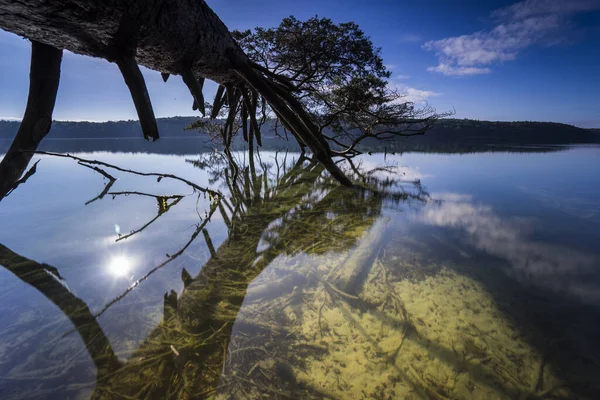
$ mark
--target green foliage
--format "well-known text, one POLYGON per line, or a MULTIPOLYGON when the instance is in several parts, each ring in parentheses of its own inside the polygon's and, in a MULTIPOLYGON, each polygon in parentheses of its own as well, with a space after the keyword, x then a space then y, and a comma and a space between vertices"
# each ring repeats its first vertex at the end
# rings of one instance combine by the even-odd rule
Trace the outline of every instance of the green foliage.
POLYGON ((256 28, 253 33, 249 30, 242 32, 234 31, 233 36, 242 46, 249 57, 275 73, 282 73, 294 81, 299 88, 308 88, 321 89, 332 84, 341 85, 349 83, 353 78, 363 78, 376 77, 381 85, 385 86, 385 79, 391 75, 386 69, 380 56, 380 49, 374 47, 372 42, 356 24, 352 22, 335 25, 330 19, 314 17, 304 22, 291 16, 284 19, 277 28, 256 28))
POLYGON ((233 36, 252 60, 257 64, 266 75, 281 75, 295 87, 294 95, 317 123, 321 133, 329 140, 345 149, 344 154, 352 153, 356 144, 368 136, 387 141, 398 135, 419 134, 428 129, 438 116, 430 107, 418 108, 412 103, 403 101, 403 97, 387 82, 392 73, 387 70, 381 57, 381 52, 354 22, 336 24, 327 18, 314 17, 302 22, 291 16, 284 19, 277 28, 259 28, 242 32, 234 31, 233 36), (332 130, 333 134, 326 135, 325 128, 332 130))

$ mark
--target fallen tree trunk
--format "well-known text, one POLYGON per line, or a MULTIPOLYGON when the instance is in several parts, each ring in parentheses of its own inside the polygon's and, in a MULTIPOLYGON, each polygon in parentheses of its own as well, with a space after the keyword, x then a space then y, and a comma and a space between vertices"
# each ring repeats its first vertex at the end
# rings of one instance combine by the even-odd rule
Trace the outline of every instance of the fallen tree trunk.
MULTIPOLYGON (((230 116, 226 126, 231 132, 238 105, 244 103, 240 97, 258 93, 266 99, 277 114, 283 116, 286 124, 300 143, 307 146, 331 174, 343 185, 352 186, 351 182, 332 160, 333 152, 300 103, 284 90, 272 74, 266 75, 259 66, 251 62, 233 38, 225 25, 203 0, 150 0, 142 2, 123 0, 111 0, 99 2, 94 0, 26 0, 22 1, 0 0, 0 28, 59 49, 65 49, 79 54, 103 58, 118 64, 132 95, 145 137, 157 140, 158 134, 150 101, 143 78, 136 64, 140 64, 162 73, 165 80, 169 74, 181 75, 193 96, 195 107, 203 111, 201 88, 204 77, 210 79, 226 88, 230 116)), ((222 103, 219 98, 214 103, 222 103)), ((255 132, 258 140, 260 132, 255 132)))
POLYGON ((116 0, 99 1, 93 0, 30 0, 24 1, 0 0, 0 27, 24 37, 79 54, 106 59, 113 62, 134 53, 138 64, 160 72, 181 75, 184 70, 191 69, 197 74, 224 85, 241 83, 240 79, 234 72, 226 51, 231 51, 238 57, 246 61, 246 56, 233 39, 225 25, 203 0, 150 0, 146 1, 116 0))

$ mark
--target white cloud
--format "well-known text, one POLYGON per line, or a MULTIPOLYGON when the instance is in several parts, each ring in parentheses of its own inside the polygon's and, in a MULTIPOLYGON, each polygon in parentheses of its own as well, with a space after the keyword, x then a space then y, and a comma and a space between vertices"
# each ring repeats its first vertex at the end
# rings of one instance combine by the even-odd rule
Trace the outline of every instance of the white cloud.
POLYGON ((429 67, 428 71, 441 73, 445 75, 470 75, 490 73, 490 69, 486 66, 515 59, 520 51, 526 48, 539 43, 552 44, 560 41, 560 32, 568 24, 570 16, 577 13, 600 9, 600 0, 526 0, 495 11, 491 15, 497 24, 493 29, 476 32, 472 34, 446 38, 427 42, 423 45, 424 49, 435 52, 440 61, 438 67, 429 67))
POLYGON ((472 75, 487 74, 492 72, 489 68, 469 67, 454 67, 448 64, 442 63, 435 67, 428 67, 427 71, 433 72, 437 72, 447 76, 459 76, 472 75))
POLYGON ((404 96, 397 100, 399 103, 412 102, 416 104, 422 104, 426 103, 429 98, 439 96, 442 94, 434 91, 417 89, 404 84, 395 84, 391 83, 390 88, 395 91, 399 94, 404 96))
POLYGON ((402 96, 395 101, 398 103, 412 102, 416 104, 422 104, 426 103, 429 98, 439 96, 443 94, 434 91, 418 89, 401 82, 399 77, 394 77, 390 83, 389 81, 389 88, 393 91, 402 96))
POLYGON ((405 101, 409 101, 417 104, 421 104, 426 102, 429 99, 427 98, 439 96, 442 94, 433 91, 423 90, 418 89, 410 87, 406 87, 400 90, 407 95, 402 99, 405 101))
POLYGON ((567 247, 543 242, 536 239, 535 221, 516 217, 506 217, 497 215, 491 207, 473 203, 470 196, 459 193, 443 193, 438 196, 431 195, 436 199, 443 199, 442 203, 430 203, 416 219, 430 225, 455 228, 465 233, 468 240, 473 246, 490 254, 508 261, 506 272, 520 280, 578 297, 585 301, 600 304, 600 295, 595 284, 585 277, 593 271, 600 261, 597 256, 567 247))

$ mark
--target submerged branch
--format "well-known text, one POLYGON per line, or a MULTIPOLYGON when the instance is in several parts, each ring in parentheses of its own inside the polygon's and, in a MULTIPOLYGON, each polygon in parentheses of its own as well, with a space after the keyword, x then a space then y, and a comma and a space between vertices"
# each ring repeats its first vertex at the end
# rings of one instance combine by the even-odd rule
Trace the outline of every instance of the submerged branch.
POLYGON ((202 187, 188 180, 172 174, 157 173, 151 172, 141 172, 124 168, 111 164, 102 161, 86 159, 68 154, 43 151, 32 151, 31 153, 71 159, 88 164, 95 165, 101 165, 105 167, 114 169, 123 172, 129 173, 140 176, 151 176, 156 177, 159 179, 168 178, 182 182, 196 190, 205 193, 210 194, 213 196, 220 197, 223 195, 219 192, 205 187, 202 187))
MULTIPOLYGON (((129 234, 120 236, 114 242, 125 240, 134 235, 141 232, 157 220, 164 214, 173 206, 177 205, 181 200, 184 196, 170 196, 166 197, 162 197, 162 199, 173 198, 176 200, 169 204, 162 210, 159 207, 159 211, 155 217, 145 224, 140 228, 136 230, 131 231, 129 234)), ((144 196, 155 197, 160 202, 161 197, 142 193, 132 192, 116 192, 114 193, 108 193, 114 196, 123 194, 127 195, 132 194, 136 194, 144 196)))
POLYGON ((168 255, 168 259, 164 261, 152 269, 142 277, 129 286, 123 293, 112 300, 103 307, 94 317, 96 319, 106 312, 110 307, 122 299, 142 282, 148 279, 153 274, 167 265, 183 254, 205 227, 218 207, 219 199, 217 202, 213 203, 207 217, 196 229, 188 241, 180 250, 173 254, 168 255))

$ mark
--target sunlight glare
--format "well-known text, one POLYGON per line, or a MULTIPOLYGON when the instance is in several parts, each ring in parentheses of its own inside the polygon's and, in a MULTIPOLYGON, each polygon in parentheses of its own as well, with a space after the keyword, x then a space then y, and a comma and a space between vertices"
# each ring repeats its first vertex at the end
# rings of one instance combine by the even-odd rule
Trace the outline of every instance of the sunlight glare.
POLYGON ((131 259, 122 255, 114 256, 110 261, 108 265, 108 272, 112 275, 116 277, 124 277, 128 275, 131 271, 132 265, 131 259))

